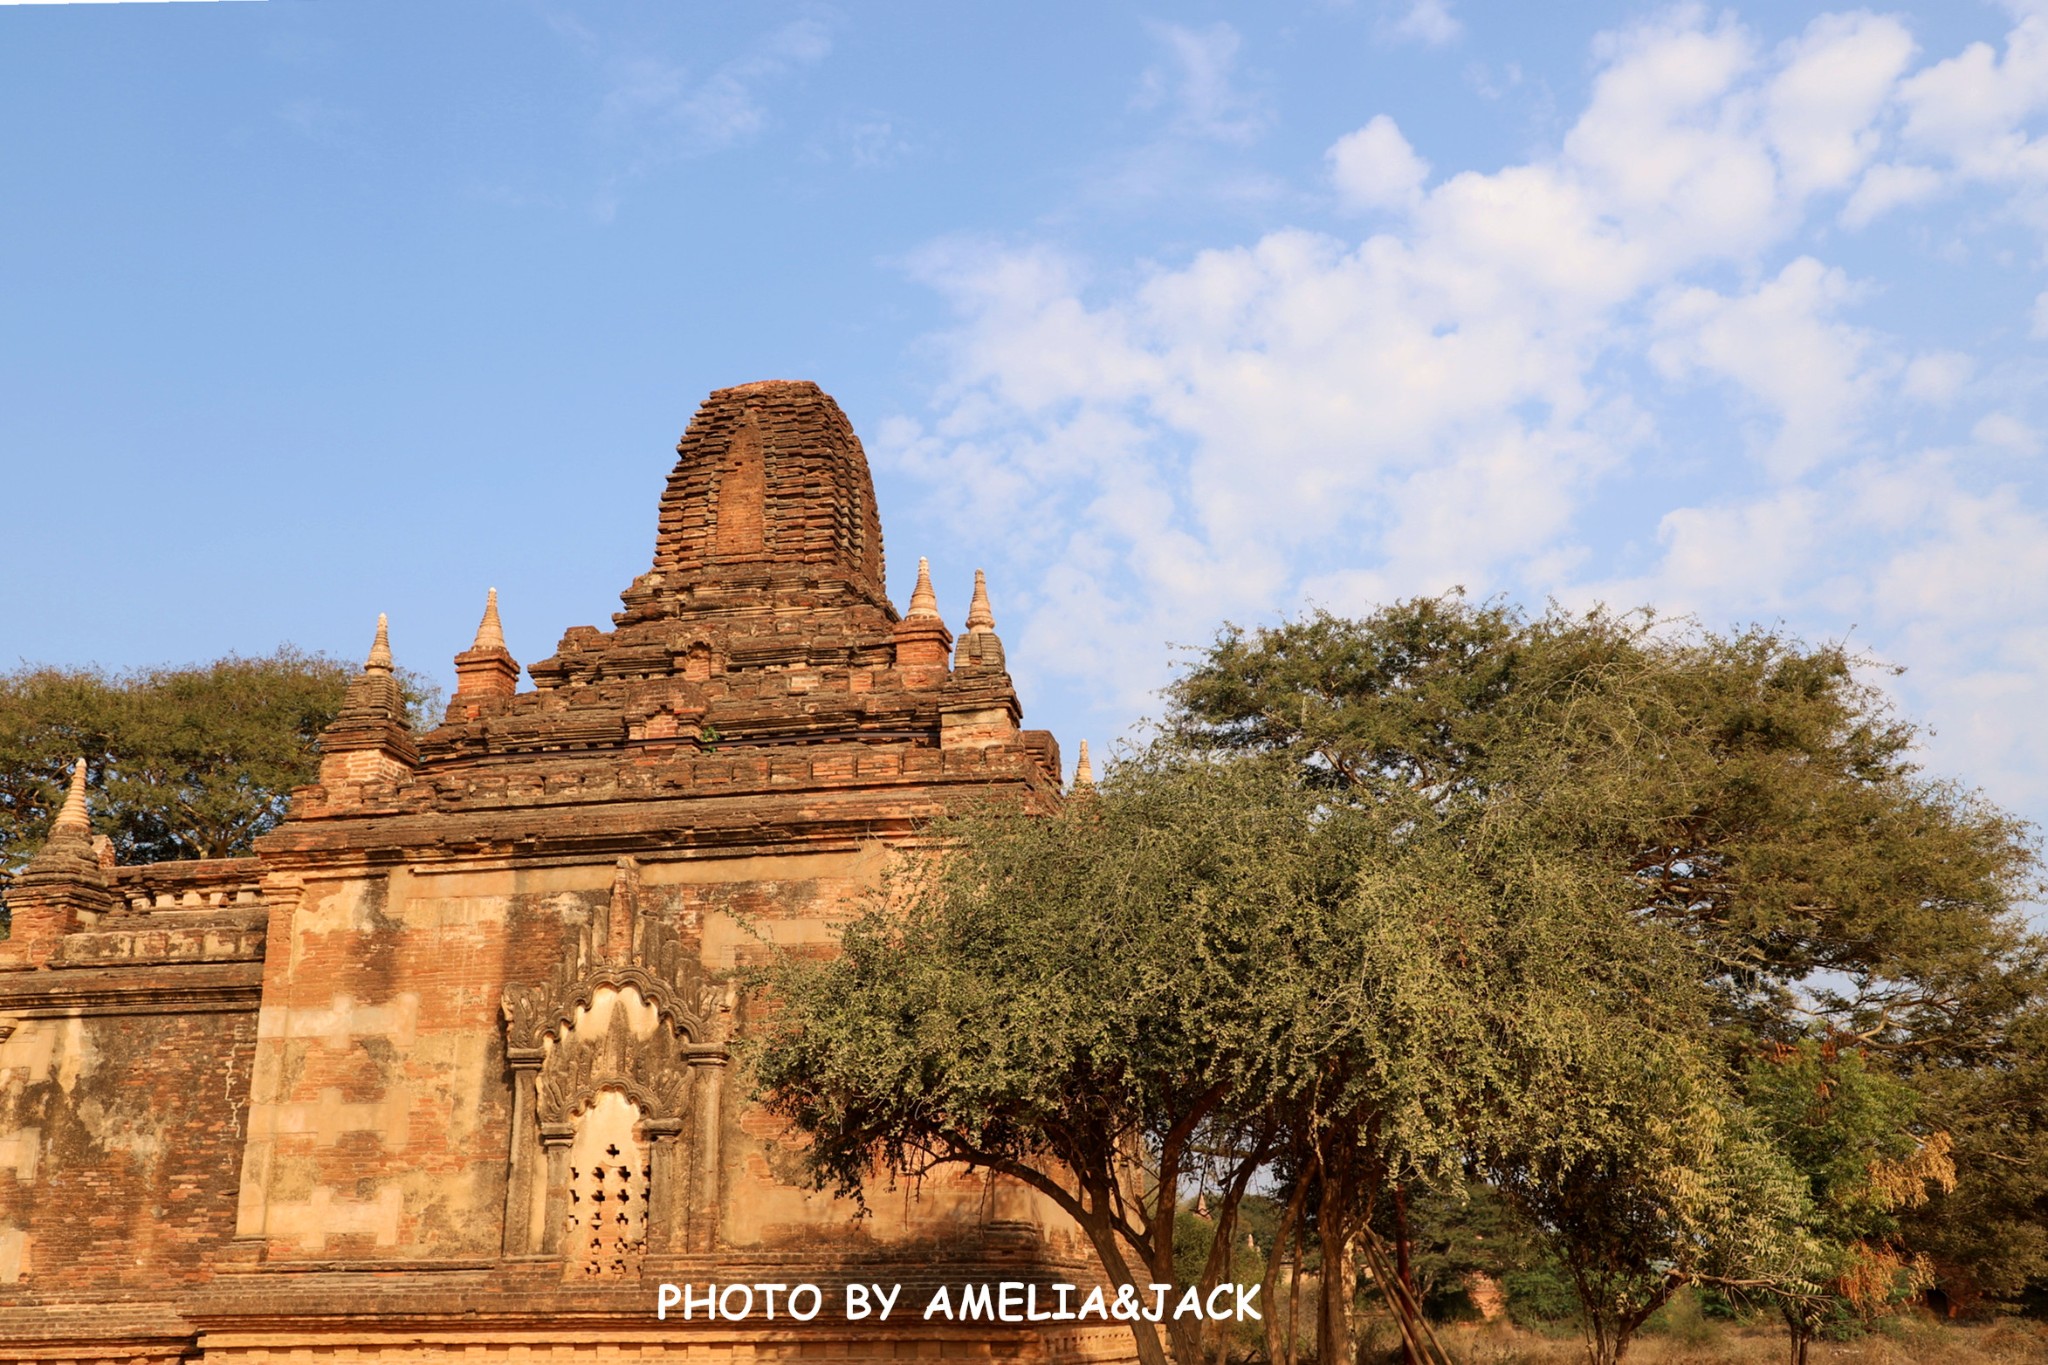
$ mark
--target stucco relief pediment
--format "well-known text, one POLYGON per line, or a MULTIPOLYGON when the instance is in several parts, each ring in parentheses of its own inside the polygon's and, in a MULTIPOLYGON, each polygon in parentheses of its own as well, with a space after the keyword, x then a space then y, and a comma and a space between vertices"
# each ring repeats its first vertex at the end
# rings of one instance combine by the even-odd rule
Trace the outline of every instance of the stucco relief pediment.
POLYGON ((537 1068, 536 1116, 545 1136, 554 1136, 603 1089, 614 1089, 632 1099, 647 1123, 678 1123, 688 1103, 691 1060, 722 1058, 724 991, 703 967, 694 946, 667 920, 642 913, 639 868, 635 859, 621 858, 609 900, 582 927, 546 983, 509 985, 502 998, 509 1060, 515 1068, 537 1068))

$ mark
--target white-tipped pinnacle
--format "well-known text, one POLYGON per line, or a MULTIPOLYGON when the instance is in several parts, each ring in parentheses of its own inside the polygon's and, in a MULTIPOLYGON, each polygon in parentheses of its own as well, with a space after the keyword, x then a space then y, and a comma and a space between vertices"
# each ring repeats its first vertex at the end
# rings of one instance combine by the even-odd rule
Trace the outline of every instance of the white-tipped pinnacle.
POLYGON ((1079 742, 1079 752, 1073 782, 1074 789, 1093 788, 1094 780, 1087 741, 1084 739, 1079 742))
POLYGON ((492 587, 488 590, 486 607, 472 646, 472 650, 506 650, 506 645, 499 614, 496 589, 492 587))
POLYGON ((916 582, 905 618, 935 619, 939 617, 927 559, 920 556, 916 582))
POLYGON ((380 612, 372 646, 364 666, 364 672, 392 673, 393 669, 393 657, 389 646, 387 616, 380 612))
POLYGON ((967 633, 994 633, 995 624, 987 593, 985 573, 977 568, 973 593, 965 628, 967 633))
POLYGON ((83 757, 76 760, 70 779, 66 796, 51 828, 52 835, 61 832, 89 834, 90 828, 87 795, 87 764, 83 757))

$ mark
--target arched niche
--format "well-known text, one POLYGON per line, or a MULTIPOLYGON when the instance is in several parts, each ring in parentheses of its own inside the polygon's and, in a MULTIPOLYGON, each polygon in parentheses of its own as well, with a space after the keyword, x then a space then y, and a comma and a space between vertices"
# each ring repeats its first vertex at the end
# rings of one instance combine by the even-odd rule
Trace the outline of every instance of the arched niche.
POLYGON ((718 1120, 727 1054, 723 1044, 727 1003, 672 924, 640 914, 638 864, 621 858, 609 904, 598 909, 572 942, 549 982, 508 986, 502 1004, 513 1095, 504 1234, 505 1254, 561 1256, 570 1278, 615 1277, 647 1251, 706 1250, 715 1242, 719 1200, 718 1120), (591 1268, 589 1205, 618 1203, 625 1192, 640 1216, 630 1255, 607 1256, 600 1271, 591 1268), (637 1154, 610 1164, 642 1173, 599 1200, 589 1172, 606 1146, 637 1154), (593 1123, 603 1127, 604 1141, 591 1136, 593 1123))

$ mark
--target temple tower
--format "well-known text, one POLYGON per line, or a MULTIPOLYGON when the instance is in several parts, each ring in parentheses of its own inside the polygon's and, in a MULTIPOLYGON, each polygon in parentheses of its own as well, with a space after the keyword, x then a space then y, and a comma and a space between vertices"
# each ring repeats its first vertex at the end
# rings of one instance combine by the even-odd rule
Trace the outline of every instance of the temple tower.
MULTIPOLYGON (((991 797, 1043 808, 1061 799, 1061 759, 1050 734, 1025 730, 982 573, 955 639, 924 561, 903 613, 885 592, 882 527, 861 445, 840 408, 813 383, 774 381, 713 392, 687 426, 656 510, 650 558, 606 626, 572 626, 521 687, 492 589, 441 725, 415 732, 385 619, 323 742, 320 772, 252 858, 120 868, 90 837, 81 765, 48 845, 9 893, 17 934, 0 957, 0 1154, 34 1177, 0 1185, 0 1340, 35 1338, 37 1359, 273 1362, 337 1352, 394 1365, 521 1352, 533 1362, 683 1353, 705 1363, 850 1353, 941 1355, 991 1334, 900 1315, 892 1325, 658 1322, 656 1284, 1088 1279, 1095 1264, 1072 1225, 1033 1192, 981 1175, 942 1174, 866 1217, 801 1182, 780 1127, 752 1106, 733 1055, 749 1024, 735 975, 774 946, 827 952, 838 923, 883 890, 890 866, 923 855, 932 818, 991 797)), ((1127 1331, 1004 1327, 1003 1354, 1078 1361, 1126 1355, 1127 1331)))

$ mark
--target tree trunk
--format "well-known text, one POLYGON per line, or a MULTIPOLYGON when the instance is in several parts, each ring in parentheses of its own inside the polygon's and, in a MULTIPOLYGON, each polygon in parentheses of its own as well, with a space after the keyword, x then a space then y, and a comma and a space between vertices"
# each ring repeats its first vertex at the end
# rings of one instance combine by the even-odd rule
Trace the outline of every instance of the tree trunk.
POLYGON ((1351 1318, 1355 1273, 1352 1255, 1352 1212, 1357 1192, 1353 1150, 1339 1138, 1327 1146, 1320 1135, 1316 1142, 1316 1167, 1319 1184, 1318 1231, 1321 1253, 1321 1277, 1318 1296, 1317 1346, 1318 1365, 1355 1365, 1351 1318))
POLYGON ((1293 1273, 1290 1278, 1286 1347, 1286 1365, 1297 1365, 1299 1335, 1299 1310, 1300 1290, 1305 1259, 1300 1227, 1298 1221, 1294 1231, 1295 1256, 1293 1273))
POLYGON ((1586 1323, 1588 1358, 1592 1365, 1618 1365, 1624 1344, 1618 1333, 1611 1329, 1611 1325, 1589 1314, 1586 1323))
MULTIPOLYGON (((1262 1295, 1267 1308, 1263 1327, 1268 1365, 1282 1365, 1277 1279, 1288 1242, 1295 1238, 1308 1187, 1306 1177, 1298 1177, 1288 1205, 1275 1232, 1273 1244, 1267 1260, 1263 1282, 1262 1295)), ((1290 1279, 1290 1294, 1298 1287, 1300 1276, 1300 1258, 1297 1251, 1293 1273, 1290 1279)), ((1292 1323, 1290 1314, 1289 1331, 1289 1356, 1291 1352, 1292 1323)))
POLYGON ((1614 1297, 1603 1291, 1609 1286, 1606 1277, 1589 1272, 1588 1266, 1567 1257, 1567 1264, 1581 1305, 1588 1358, 1595 1365, 1616 1365, 1624 1356, 1636 1332, 1678 1289, 1689 1281, 1675 1272, 1668 1274, 1646 1301, 1631 1307, 1617 1307, 1614 1297))
MULTIPOLYGON (((1198 1281, 1205 1300, 1217 1283, 1234 1282, 1238 1255, 1236 1244, 1242 1202, 1252 1179, 1264 1165, 1274 1132, 1269 1122, 1219 1186, 1215 1231, 1198 1281)), ((1204 1323, 1197 1334, 1214 1341, 1214 1365, 1227 1365, 1231 1333, 1226 1323, 1204 1323)), ((1271 1306, 1273 1295, 1268 1286, 1263 1301, 1271 1306)), ((1266 1278, 1270 1279, 1271 1261, 1266 1278)))
POLYGON ((1790 1336, 1789 1344, 1791 1365, 1807 1365, 1809 1348, 1812 1332, 1803 1312, 1797 1307, 1787 1306, 1783 1312, 1790 1336))
MULTIPOLYGON (((1113 1285, 1132 1284, 1137 1287, 1141 1303, 1145 1298, 1144 1287, 1131 1272, 1107 1216, 1095 1210, 1087 1210, 1092 1216, 1081 1219, 1084 1232, 1094 1246, 1103 1268, 1113 1285)), ((1168 1355, 1156 1326, 1140 1317, 1130 1323, 1140 1365, 1168 1365, 1168 1355)), ((1200 1365, 1188 1361, 1185 1365, 1200 1365)))
POLYGON ((1685 1279, 1668 1274, 1650 1298, 1632 1313, 1621 1317, 1616 1325, 1613 1358, 1617 1361, 1622 1359, 1636 1334, 1652 1315, 1667 1303, 1678 1289, 1688 1283, 1685 1279))
MULTIPOLYGON (((1410 1235, 1405 1187, 1396 1183, 1392 1190, 1395 1221, 1395 1247, 1396 1275, 1408 1301, 1397 1309, 1405 1316, 1410 1306, 1418 1302, 1415 1292, 1410 1255, 1410 1235)), ((1406 1365, 1420 1365, 1420 1355, 1412 1328, 1414 1324, 1408 1324, 1410 1330, 1404 1331, 1403 1352, 1406 1365)))
MULTIPOLYGON (((1322 1276, 1319 1288, 1318 1365, 1355 1365, 1351 1318, 1355 1271, 1348 1221, 1341 1213, 1326 1208, 1322 1213, 1320 1231, 1322 1258, 1322 1276)), ((1329 1190, 1325 1185, 1325 1197, 1327 1202, 1329 1190)))

